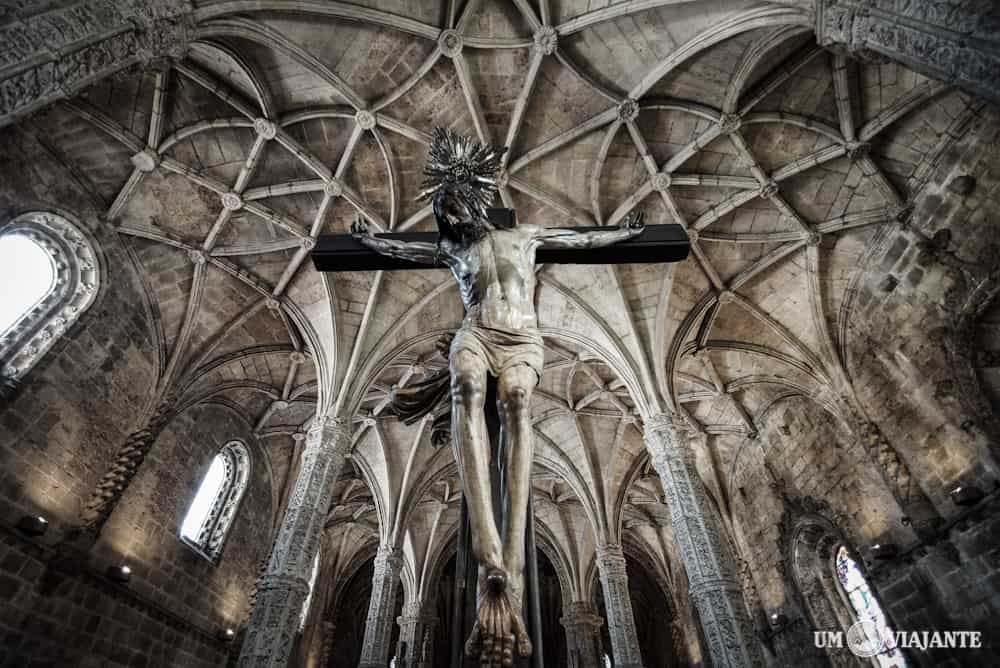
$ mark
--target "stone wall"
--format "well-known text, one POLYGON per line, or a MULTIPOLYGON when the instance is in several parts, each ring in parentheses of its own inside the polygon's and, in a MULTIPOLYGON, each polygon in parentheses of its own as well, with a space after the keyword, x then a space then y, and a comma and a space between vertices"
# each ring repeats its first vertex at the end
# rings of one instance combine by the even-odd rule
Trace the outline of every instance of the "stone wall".
MULTIPOLYGON (((28 658, 65 665, 220 666, 229 648, 214 637, 222 628, 240 628, 248 612, 248 597, 271 542, 291 459, 283 450, 272 460, 253 433, 253 427, 224 401, 205 400, 181 411, 167 425, 110 518, 94 548, 84 555, 59 545, 65 529, 74 522, 128 434, 142 426, 151 408, 157 377, 169 352, 158 335, 159 315, 148 296, 132 243, 123 241, 102 216, 108 202, 83 178, 71 171, 30 132, 6 130, 0 140, 0 222, 26 210, 49 209, 67 213, 93 235, 102 259, 102 286, 94 304, 25 377, 12 399, 0 407, 0 531, 8 532, 2 564, 4 575, 0 593, 5 652, 0 665, 28 666, 28 658), (253 469, 218 564, 211 563, 179 540, 180 524, 215 453, 231 439, 242 439, 250 452, 253 469), (36 544, 28 544, 10 529, 23 515, 42 515, 50 521, 50 531, 36 544), (110 585, 102 576, 107 565, 128 563, 133 577, 127 588, 110 585), (70 567, 48 568, 53 559, 70 567)), ((273 448, 281 448, 287 441, 266 440, 273 448)))
POLYGON ((62 571, 53 563, 59 558, 53 550, 5 529, 0 532, 0 641, 0 666, 7 668, 47 665, 74 666, 81 668, 108 668, 174 666, 197 668, 223 665, 231 646, 215 638, 212 629, 204 629, 164 609, 132 588, 114 584, 99 573, 86 568, 71 574, 62 571))

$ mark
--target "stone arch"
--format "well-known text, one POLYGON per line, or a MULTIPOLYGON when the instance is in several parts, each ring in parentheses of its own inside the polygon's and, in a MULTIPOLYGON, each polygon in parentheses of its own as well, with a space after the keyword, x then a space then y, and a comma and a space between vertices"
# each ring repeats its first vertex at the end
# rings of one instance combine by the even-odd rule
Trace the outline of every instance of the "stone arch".
POLYGON ((102 263, 95 243, 79 224, 67 214, 50 211, 30 211, 21 214, 0 226, 0 236, 15 235, 27 237, 48 254, 53 264, 54 278, 52 286, 42 299, 16 321, 6 333, 0 333, 0 360, 4 361, 0 373, 6 380, 15 381, 23 377, 35 364, 95 301, 103 284, 102 263))

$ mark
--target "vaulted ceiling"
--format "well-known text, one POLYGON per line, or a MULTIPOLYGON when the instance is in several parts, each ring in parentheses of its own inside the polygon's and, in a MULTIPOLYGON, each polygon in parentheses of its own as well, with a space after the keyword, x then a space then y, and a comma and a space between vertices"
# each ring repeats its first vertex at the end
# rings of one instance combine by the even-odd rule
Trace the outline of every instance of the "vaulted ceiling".
POLYGON ((846 391, 845 352, 857 279, 867 250, 920 187, 948 125, 970 102, 959 94, 892 64, 858 63, 816 48, 807 15, 792 7, 726 0, 691 2, 550 0, 199 3, 191 55, 171 67, 105 82, 28 122, 106 204, 108 221, 131 245, 159 320, 162 358, 160 384, 193 401, 217 396, 244 410, 262 437, 286 444, 317 412, 346 411, 355 418, 353 464, 333 513, 335 531, 359 531, 408 546, 408 569, 419 574, 431 550, 423 536, 406 535, 411 524, 446 536, 455 519, 455 471, 449 450, 431 448, 427 423, 405 426, 383 414, 387 390, 444 364, 433 343, 461 321, 461 305, 449 275, 444 271, 316 274, 307 256, 318 233, 345 232, 359 214, 382 230, 433 230, 428 208, 415 200, 430 130, 438 124, 508 147, 500 197, 523 221, 552 226, 617 224, 633 207, 643 208, 650 223, 680 222, 692 236, 692 257, 679 265, 542 266, 537 300, 547 348, 546 371, 534 406, 538 453, 535 487, 543 540, 593 552, 593 541, 620 540, 623 527, 664 529, 659 484, 648 474, 638 416, 679 409, 694 432, 718 438, 722 479, 734 444, 754 435, 762 415, 778 400, 801 394, 829 403, 846 391), (596 539, 571 540, 588 525, 596 539))

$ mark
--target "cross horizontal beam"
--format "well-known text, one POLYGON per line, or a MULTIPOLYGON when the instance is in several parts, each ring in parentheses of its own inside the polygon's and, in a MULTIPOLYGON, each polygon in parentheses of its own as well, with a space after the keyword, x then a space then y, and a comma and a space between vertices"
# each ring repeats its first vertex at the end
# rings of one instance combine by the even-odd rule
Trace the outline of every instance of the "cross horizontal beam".
MULTIPOLYGON (((686 232, 678 224, 647 225, 640 236, 608 247, 593 249, 559 249, 539 248, 536 257, 536 264, 582 264, 671 263, 686 259, 691 247, 686 232)), ((367 248, 351 235, 320 235, 311 255, 315 268, 322 272, 364 271, 445 268, 444 264, 424 264, 385 256, 367 248)), ((437 232, 378 233, 377 237, 408 242, 438 243, 437 232)), ((490 217, 494 219, 513 215, 513 211, 502 209, 489 209, 490 217)), ((605 227, 578 227, 569 229, 580 232, 609 229, 605 227)))

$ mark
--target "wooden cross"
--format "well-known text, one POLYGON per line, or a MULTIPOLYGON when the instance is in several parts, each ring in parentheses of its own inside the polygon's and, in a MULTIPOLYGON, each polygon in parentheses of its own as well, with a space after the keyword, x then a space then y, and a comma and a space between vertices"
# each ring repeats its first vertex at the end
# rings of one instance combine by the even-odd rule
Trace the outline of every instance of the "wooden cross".
MULTIPOLYGON (((556 249, 540 247, 536 254, 536 264, 607 264, 679 262, 687 258, 691 246, 683 228, 676 224, 647 225, 639 236, 613 245, 594 249, 556 249)), ((386 256, 368 248, 350 234, 320 235, 311 254, 315 268, 322 272, 401 270, 445 268, 444 264, 429 265, 386 256)), ((462 644, 472 628, 476 599, 476 568, 471 554, 467 507, 463 497, 458 544, 455 593, 451 626, 452 645, 450 649, 450 668, 460 668, 467 663, 463 657, 462 644)), ((534 649, 530 662, 531 668, 544 668, 534 524, 529 521, 526 533, 525 594, 526 620, 534 649)), ((491 475, 495 512, 499 512, 503 490, 500 473, 503 459, 500 424, 500 408, 496 399, 496 379, 488 377, 487 399, 484 407, 492 454, 491 475)), ((438 243, 437 232, 410 232, 406 233, 383 233, 374 236, 406 242, 438 243)), ((491 208, 486 213, 497 228, 511 227, 515 221, 515 213, 513 209, 491 208)), ((608 229, 599 227, 570 228, 578 232, 608 229)), ((529 660, 521 659, 516 665, 526 664, 529 660)), ((529 500, 529 517, 533 517, 529 500)))
MULTIPOLYGON (((606 247, 593 249, 563 249, 539 248, 536 255, 536 264, 609 264, 678 262, 687 258, 691 246, 686 233, 679 224, 646 225, 641 236, 606 247)), ((311 254, 315 268, 322 272, 364 271, 445 268, 444 264, 426 265, 382 255, 364 246, 350 234, 320 235, 311 254)), ((437 243, 437 232, 376 233, 376 237, 409 242, 437 243)), ((494 208, 488 210, 489 218, 500 227, 508 227, 514 222, 515 214, 513 209, 494 208)), ((580 232, 608 229, 600 227, 580 227, 571 229, 580 232)))

